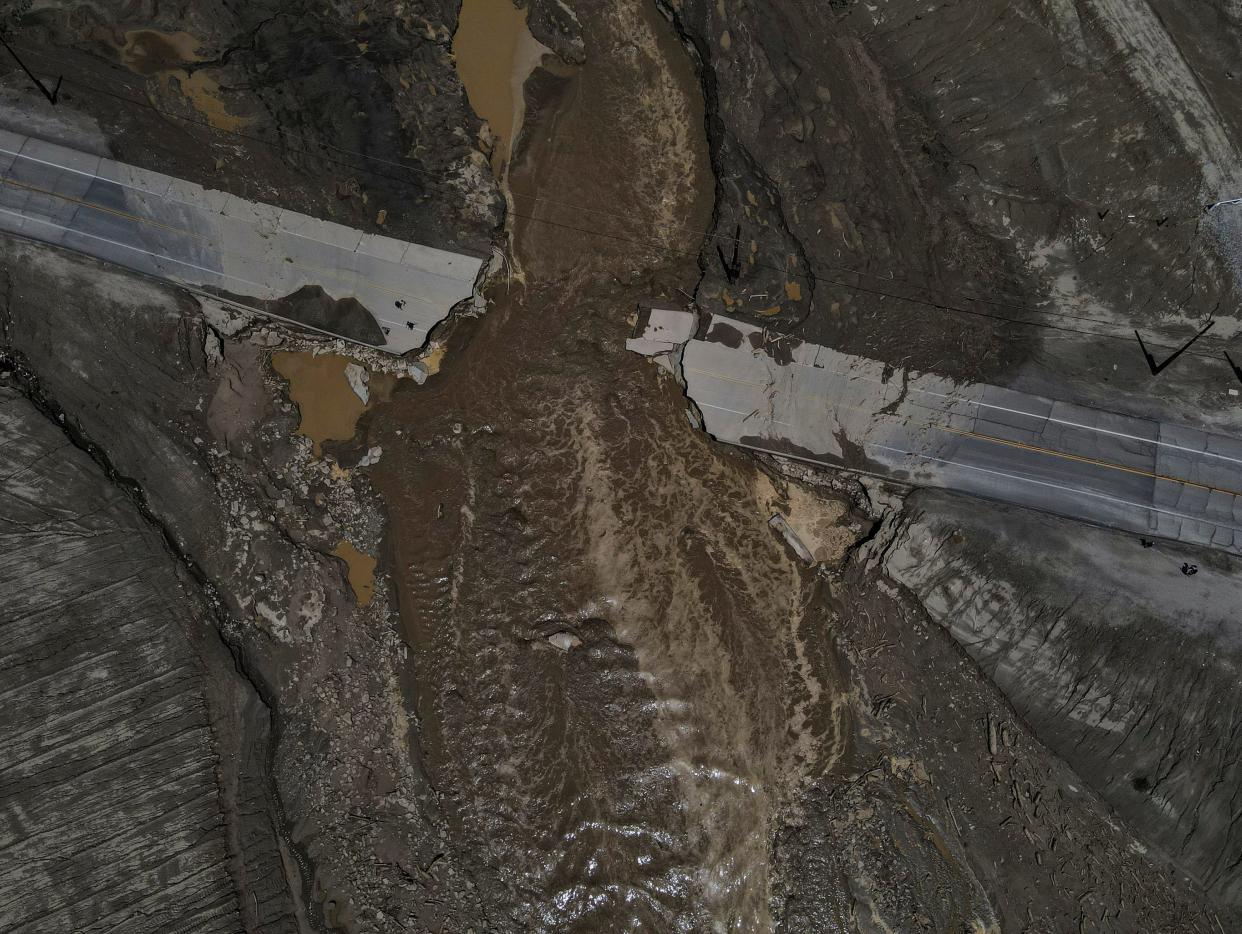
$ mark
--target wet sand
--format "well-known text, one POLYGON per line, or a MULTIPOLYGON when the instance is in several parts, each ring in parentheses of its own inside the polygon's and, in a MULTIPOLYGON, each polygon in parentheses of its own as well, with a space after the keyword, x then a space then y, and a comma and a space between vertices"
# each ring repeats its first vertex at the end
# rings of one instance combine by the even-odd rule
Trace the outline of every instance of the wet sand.
POLYGON ((170 90, 174 80, 181 93, 206 121, 214 128, 231 132, 244 128, 252 122, 252 117, 232 114, 222 97, 222 88, 208 70, 186 67, 205 60, 199 53, 200 43, 192 34, 185 32, 164 33, 156 30, 133 30, 125 34, 125 45, 118 50, 122 63, 137 74, 157 79, 162 89, 170 90))

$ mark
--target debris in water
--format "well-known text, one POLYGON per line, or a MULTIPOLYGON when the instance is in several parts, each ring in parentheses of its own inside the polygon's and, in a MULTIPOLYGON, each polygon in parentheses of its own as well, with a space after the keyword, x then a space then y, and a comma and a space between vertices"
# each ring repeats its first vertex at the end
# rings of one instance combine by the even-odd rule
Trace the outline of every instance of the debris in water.
POLYGON ((779 513, 774 513, 768 522, 769 526, 780 533, 802 561, 809 566, 816 564, 815 558, 791 527, 785 517, 779 513))

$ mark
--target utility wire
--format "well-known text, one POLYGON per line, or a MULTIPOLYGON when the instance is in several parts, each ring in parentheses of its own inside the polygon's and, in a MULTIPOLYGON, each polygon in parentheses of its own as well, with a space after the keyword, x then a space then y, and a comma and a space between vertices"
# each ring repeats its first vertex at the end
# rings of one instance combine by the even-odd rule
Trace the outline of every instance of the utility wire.
MULTIPOLYGON (((938 293, 946 298, 939 300, 906 296, 883 288, 852 283, 810 272, 800 272, 761 262, 751 262, 750 267, 776 272, 790 279, 803 279, 860 293, 924 306, 947 312, 999 321, 1019 326, 1038 328, 1130 343, 1129 337, 1038 321, 1033 321, 961 307, 960 301, 975 302, 993 307, 1097 324, 1103 327, 1118 327, 1114 322, 1022 304, 1004 302, 963 293, 953 294, 929 283, 880 275, 837 264, 821 264, 842 273, 885 282, 899 282, 933 296, 938 293)), ((96 93, 219 133, 234 136, 286 152, 291 151, 332 164, 408 186, 412 181, 298 146, 235 130, 219 128, 206 121, 162 108, 149 100, 111 91, 67 75, 63 81, 96 93)), ((653 238, 641 239, 552 220, 511 210, 511 216, 537 223, 638 246, 655 247, 666 253, 699 259, 703 250, 679 250, 653 238)), ((321 148, 387 165, 441 183, 429 187, 460 197, 460 190, 443 186, 447 176, 434 174, 428 170, 320 141, 321 148)), ((511 191, 515 197, 620 219, 624 215, 589 208, 556 199, 511 191)), ((700 231, 696 232, 703 242, 703 249, 712 241, 743 243, 753 240, 700 231)), ((74 64, 40 50, 19 46, 24 51, 64 65, 74 64)), ((1216 360, 1216 354, 1187 350, 1186 355, 1216 360)), ((109 69, 128 72, 122 66, 96 59, 109 69)), ((1202 210, 1193 215, 1176 215, 1178 222, 1201 217, 1202 210)), ((1150 346, 1165 350, 1177 348, 1152 342, 1150 346)), ((675 225, 674 229, 695 230, 687 226, 675 225)))
MULTIPOLYGON (((1015 325, 1083 335, 1132 344, 1132 338, 1045 322, 1026 320, 967 308, 954 304, 910 297, 886 290, 848 283, 841 280, 814 274, 789 272, 776 266, 756 263, 755 266, 781 272, 791 278, 800 278, 857 292, 925 306, 949 312, 999 321, 1015 325)), ((512 212, 513 216, 594 236, 641 245, 651 245, 652 241, 644 241, 555 221, 512 212)), ((660 245, 664 252, 694 258, 701 254, 660 245)), ((1215 353, 1206 353, 1187 349, 1184 355, 1216 360, 1222 359, 1215 353)), ((1061 314, 1026 306, 1012 306, 1042 314, 1061 314)), ((1162 350, 1176 350, 1177 347, 1149 342, 1147 346, 1158 347, 1162 350)))
MULTIPOLYGON (((93 91, 157 112, 164 116, 194 124, 221 134, 232 135, 267 146, 295 151, 313 158, 326 158, 308 149, 229 129, 218 127, 206 121, 161 108, 149 100, 102 90, 94 85, 71 79, 74 83, 93 91)), ((344 155, 363 159, 426 178, 442 185, 453 180, 448 174, 434 172, 420 167, 324 142, 316 142, 321 147, 344 155)), ((511 196, 536 202, 559 205, 582 212, 615 218, 619 216, 615 211, 591 207, 532 193, 510 190, 511 196)), ((1181 223, 1201 220, 1204 210, 1200 208, 1191 213, 1166 215, 1160 218, 1145 216, 1125 219, 1137 219, 1145 223, 1181 223)), ((684 230, 714 241, 742 244, 748 243, 754 238, 730 236, 726 234, 706 234, 687 225, 670 224, 667 228, 684 230)), ((340 160, 330 160, 334 164, 399 183, 405 180, 392 175, 340 160)), ((892 282, 889 277, 837 264, 830 264, 834 269, 892 282)), ((19 46, 25 52, 54 60, 63 66, 77 64, 50 54, 43 50, 19 46)), ((123 66, 97 57, 92 59, 112 71, 131 77, 136 74, 123 66)), ((1099 213, 1100 205, 1080 202, 1073 206, 1099 213)), ((989 302, 993 301, 976 296, 966 296, 973 300, 989 302)), ((460 194, 459 190, 440 188, 448 193, 460 194)), ((187 67, 193 67, 196 63, 188 62, 187 67)), ((1106 215, 1114 206, 1105 208, 1106 215)))
MULTIPOLYGON (((144 107, 165 116, 197 125, 217 133, 234 136, 284 151, 290 150, 340 166, 395 182, 408 184, 408 180, 349 162, 330 158, 306 148, 216 126, 206 121, 159 107, 148 98, 138 98, 104 90, 91 83, 70 79, 74 84, 136 106, 144 107)), ((459 189, 442 187, 453 179, 448 175, 330 143, 317 141, 318 146, 341 154, 367 160, 426 178, 439 184, 439 191, 460 196, 459 189)), ((621 217, 615 211, 596 208, 518 190, 509 190, 510 195, 537 203, 554 204, 581 212, 616 218, 621 217)), ((669 224, 666 229, 680 229, 706 238, 708 242, 720 241, 732 244, 745 244, 753 241, 753 237, 735 237, 720 233, 707 233, 687 225, 669 224)), ((1181 223, 1201 220, 1204 210, 1200 209, 1192 213, 1166 215, 1161 218, 1144 216, 1137 219, 1145 223, 1181 223)), ((883 281, 901 281, 919 284, 908 278, 898 279, 839 264, 827 264, 830 268, 883 281)), ((56 61, 62 65, 77 65, 63 58, 57 58, 43 50, 22 46, 16 46, 26 52, 56 61)), ((91 58, 110 70, 129 77, 136 74, 123 66, 97 57, 91 58)), ((1004 304, 979 296, 963 294, 964 299, 992 304, 1004 304)), ((1076 207, 1099 212, 1100 205, 1079 202, 1076 207)), ((932 291, 939 288, 924 281, 922 286, 932 291)), ((1105 215, 1112 210, 1111 206, 1105 209, 1105 215)), ((193 67, 196 63, 188 62, 187 67, 193 67)))

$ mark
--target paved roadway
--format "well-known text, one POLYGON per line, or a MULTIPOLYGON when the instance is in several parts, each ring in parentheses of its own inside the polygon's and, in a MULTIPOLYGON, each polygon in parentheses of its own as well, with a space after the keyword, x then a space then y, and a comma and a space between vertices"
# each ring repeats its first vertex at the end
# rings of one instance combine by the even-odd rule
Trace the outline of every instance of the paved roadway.
POLYGON ((62 246, 199 291, 228 293, 242 303, 280 299, 305 286, 319 285, 334 299, 354 298, 370 312, 387 335, 382 349, 398 354, 421 347, 429 331, 458 302, 471 296, 480 259, 379 236, 257 202, 13 132, 0 130, 0 230, 62 246))
POLYGON ((958 384, 940 377, 889 371, 877 362, 794 341, 765 342, 763 330, 715 315, 701 334, 684 345, 681 361, 688 394, 701 411, 707 431, 721 441, 826 465, 846 465, 911 484, 956 490, 1136 533, 1242 553, 1242 442, 1187 426, 1169 424, 1013 392, 993 386, 958 384))

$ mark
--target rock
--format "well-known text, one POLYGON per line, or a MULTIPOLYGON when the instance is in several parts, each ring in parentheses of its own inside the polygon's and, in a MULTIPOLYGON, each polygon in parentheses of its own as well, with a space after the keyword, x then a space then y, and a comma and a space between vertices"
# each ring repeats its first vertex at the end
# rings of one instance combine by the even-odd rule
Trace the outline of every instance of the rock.
POLYGON ((208 365, 213 368, 217 366, 222 362, 223 358, 222 342, 219 334, 209 328, 204 336, 204 352, 208 365))
POLYGON ((355 363, 350 363, 345 368, 345 376, 351 388, 365 406, 369 401, 369 370, 355 363))
POLYGON ((359 467, 367 467, 379 463, 382 455, 382 446, 372 446, 367 452, 359 461, 356 466, 359 467))
POLYGON ((547 641, 556 648, 564 652, 581 645, 582 643, 581 639, 567 631, 560 631, 547 637, 547 641))
POLYGON ((199 295, 198 300, 205 321, 217 334, 227 338, 237 335, 252 323, 253 319, 252 315, 233 306, 199 295))
POLYGON ((417 385, 424 385, 429 375, 428 369, 420 362, 416 361, 408 365, 406 371, 406 375, 414 380, 417 385))

